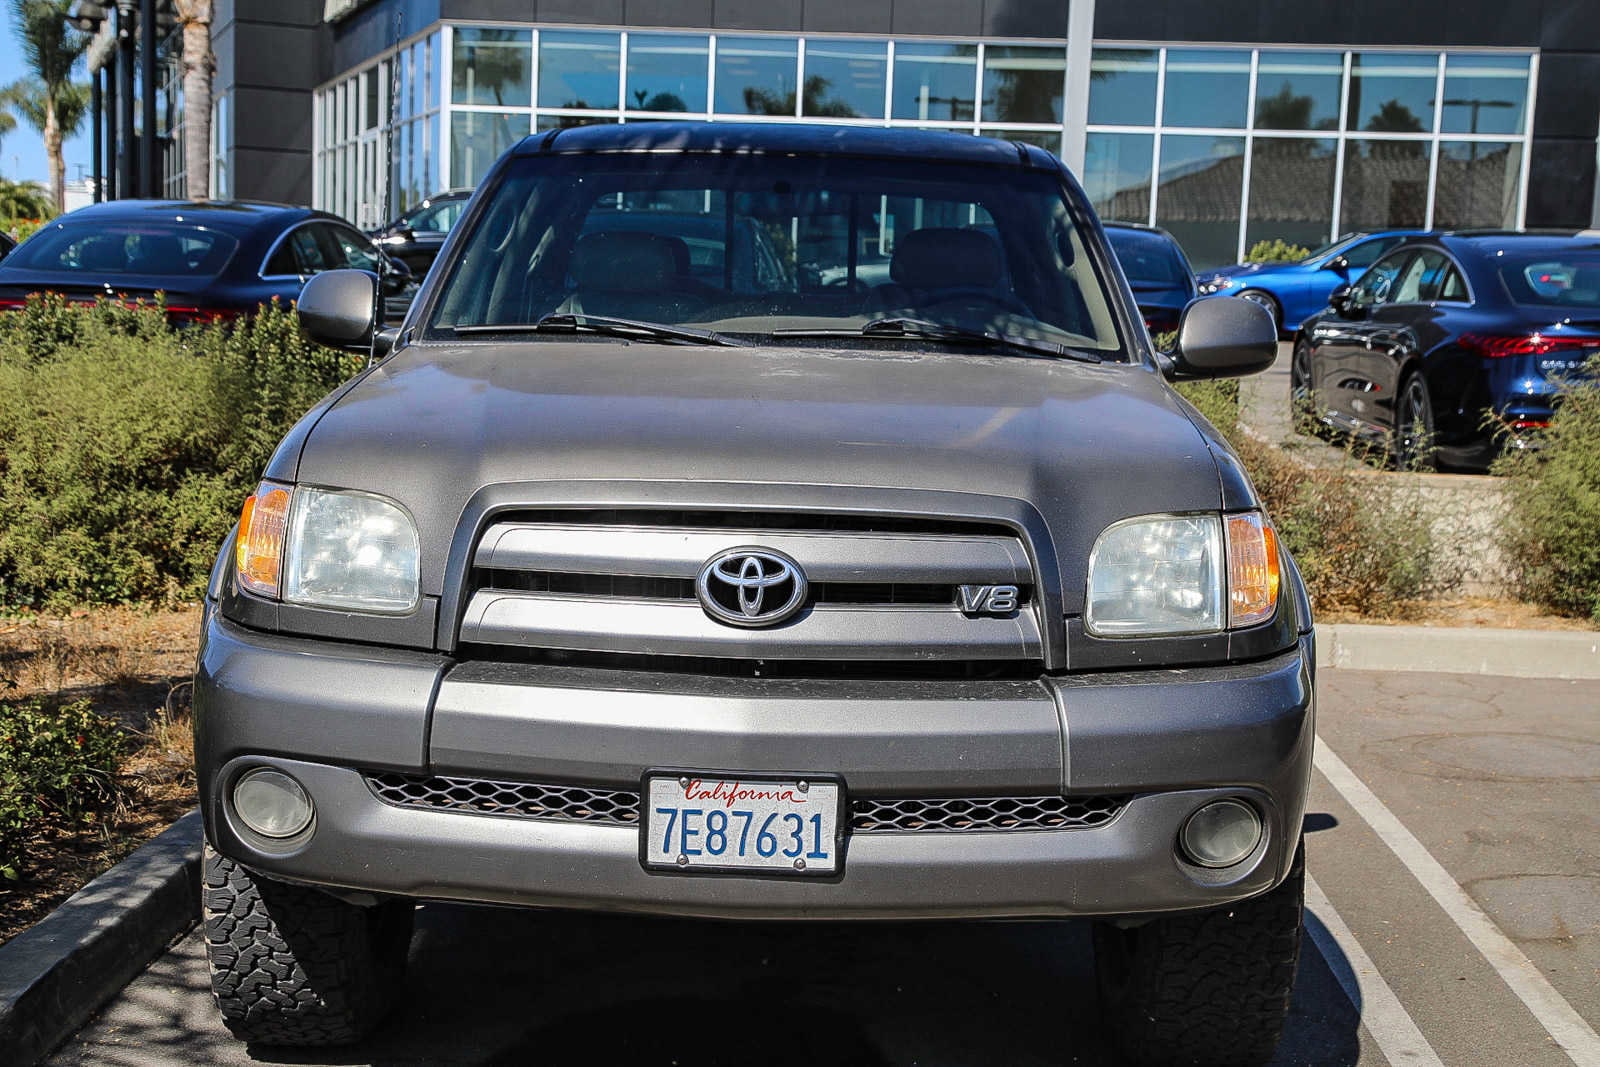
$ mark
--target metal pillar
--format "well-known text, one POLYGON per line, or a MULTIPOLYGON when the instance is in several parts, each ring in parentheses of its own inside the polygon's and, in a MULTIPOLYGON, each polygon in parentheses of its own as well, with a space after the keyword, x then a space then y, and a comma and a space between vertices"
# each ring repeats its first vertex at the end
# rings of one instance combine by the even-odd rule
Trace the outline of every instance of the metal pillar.
POLYGON ((118 140, 113 144, 113 151, 117 153, 119 172, 119 194, 126 199, 140 195, 135 138, 134 90, 135 46, 134 5, 131 0, 117 4, 117 26, 118 42, 117 65, 119 88, 118 140))
POLYGON ((91 110, 93 202, 100 203, 104 197, 102 161, 103 157, 103 126, 102 71, 93 71, 91 75, 91 110))
POLYGON ((117 199, 119 190, 118 181, 118 86, 117 82, 119 66, 116 52, 114 49, 108 56, 103 67, 105 83, 103 151, 105 159, 105 200, 117 199))
POLYGON ((1086 151, 1086 136, 1094 28, 1095 0, 1071 0, 1068 13, 1067 74, 1063 106, 1064 134, 1062 158, 1074 175, 1082 177, 1086 151))
POLYGON ((139 23, 141 42, 141 77, 142 126, 140 141, 140 154, 142 178, 141 195, 150 198, 158 197, 161 192, 157 140, 156 75, 157 29, 155 13, 155 0, 141 0, 139 23))

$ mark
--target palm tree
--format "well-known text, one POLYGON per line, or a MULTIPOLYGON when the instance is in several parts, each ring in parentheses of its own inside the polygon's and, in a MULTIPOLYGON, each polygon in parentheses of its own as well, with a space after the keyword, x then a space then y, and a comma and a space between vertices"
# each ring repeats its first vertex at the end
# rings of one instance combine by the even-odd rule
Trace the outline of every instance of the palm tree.
POLYGON ((13 131, 16 126, 16 118, 7 110, 0 108, 0 144, 3 144, 4 137, 13 131))
POLYGON ((212 77, 216 66, 210 42, 210 27, 213 15, 213 0, 174 0, 183 33, 182 56, 183 73, 185 183, 190 200, 203 201, 209 199, 211 152, 212 77))
POLYGON ((18 220, 44 219, 52 214, 44 191, 35 183, 9 180, 0 178, 0 227, 18 220))
POLYGON ((14 30, 34 76, 14 82, 5 92, 5 97, 43 137, 50 165, 52 200, 59 212, 64 206, 65 164, 62 155, 62 141, 76 131, 89 105, 88 85, 71 82, 72 72, 88 45, 88 38, 67 25, 68 0, 11 0, 14 30))

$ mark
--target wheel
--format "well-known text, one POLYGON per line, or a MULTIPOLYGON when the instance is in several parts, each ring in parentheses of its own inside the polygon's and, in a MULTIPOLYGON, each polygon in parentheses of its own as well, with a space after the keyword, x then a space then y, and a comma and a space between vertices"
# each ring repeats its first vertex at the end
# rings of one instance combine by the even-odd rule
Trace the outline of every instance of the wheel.
POLYGON ((1282 310, 1276 298, 1271 294, 1263 290, 1253 289, 1246 289, 1239 294, 1239 298, 1250 301, 1264 308, 1271 317, 1274 329, 1281 333, 1282 325, 1282 310))
POLYGON ((228 1029, 239 1039, 270 1045, 325 1046, 349 1044, 362 1038, 388 1011, 403 974, 414 909, 410 901, 360 908, 315 889, 276 882, 254 874, 206 845, 203 860, 203 903, 205 932, 213 993, 228 1029))
POLYGON ((1395 425, 1392 452, 1396 469, 1404 471, 1423 471, 1436 469, 1435 434, 1431 397, 1425 380, 1420 373, 1413 373, 1405 379, 1396 402, 1395 425))
POLYGON ((1128 930, 1100 922, 1094 930, 1096 972, 1105 1016, 1116 1044, 1127 1062, 1143 1065, 1205 1065, 1209 1067, 1245 1067, 1267 1063, 1273 1053, 1289 1011, 1299 951, 1304 878, 1303 845, 1297 852, 1289 877, 1278 887, 1261 896, 1212 911, 1161 918, 1128 930))
POLYGON ((1291 397, 1291 416, 1293 429, 1297 433, 1321 436, 1323 429, 1322 414, 1313 386, 1310 345, 1306 338, 1302 337, 1296 340, 1292 355, 1290 371, 1291 397))

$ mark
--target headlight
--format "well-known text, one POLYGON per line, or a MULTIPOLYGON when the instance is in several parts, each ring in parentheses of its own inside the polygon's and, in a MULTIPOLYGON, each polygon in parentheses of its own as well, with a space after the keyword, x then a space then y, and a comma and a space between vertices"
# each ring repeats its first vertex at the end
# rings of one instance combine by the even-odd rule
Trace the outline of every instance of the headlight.
POLYGON ((1097 540, 1090 559, 1085 626, 1092 635, 1120 637, 1214 633, 1267 621, 1276 609, 1280 583, 1276 538, 1269 523, 1257 512, 1237 515, 1147 516, 1125 520, 1108 527, 1097 540))
POLYGON ((397 504, 374 494, 266 484, 245 504, 237 554, 240 585, 252 592, 301 605, 388 614, 404 614, 414 609, 420 598, 418 533, 409 515, 397 504))

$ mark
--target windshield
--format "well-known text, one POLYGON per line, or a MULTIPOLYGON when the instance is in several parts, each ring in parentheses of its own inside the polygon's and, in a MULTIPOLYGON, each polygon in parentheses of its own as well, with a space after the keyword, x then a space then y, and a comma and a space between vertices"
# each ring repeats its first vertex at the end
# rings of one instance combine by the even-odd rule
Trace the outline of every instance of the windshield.
POLYGON ((1186 285, 1187 270, 1172 242, 1160 234, 1111 227, 1107 229, 1107 236, 1130 283, 1136 286, 1160 285, 1164 287, 1181 288, 1186 285))
POLYGON ((1600 246, 1588 245, 1563 254, 1546 249, 1536 252, 1505 252, 1496 260, 1499 273, 1513 301, 1519 304, 1573 308, 1588 312, 1600 311, 1600 246))
POLYGON ((1120 348, 1107 297, 1069 210, 1058 175, 1016 168, 838 156, 668 153, 595 153, 514 159, 449 271, 428 327, 434 337, 535 323, 547 315, 585 315, 706 328, 724 335, 770 337, 775 331, 856 330, 885 317, 902 317, 1110 352, 1120 348))
POLYGON ((158 276, 207 279, 219 274, 238 245, 233 236, 198 226, 140 223, 120 224, 97 221, 65 221, 40 230, 5 259, 6 268, 84 275, 91 283, 106 275, 158 276))

